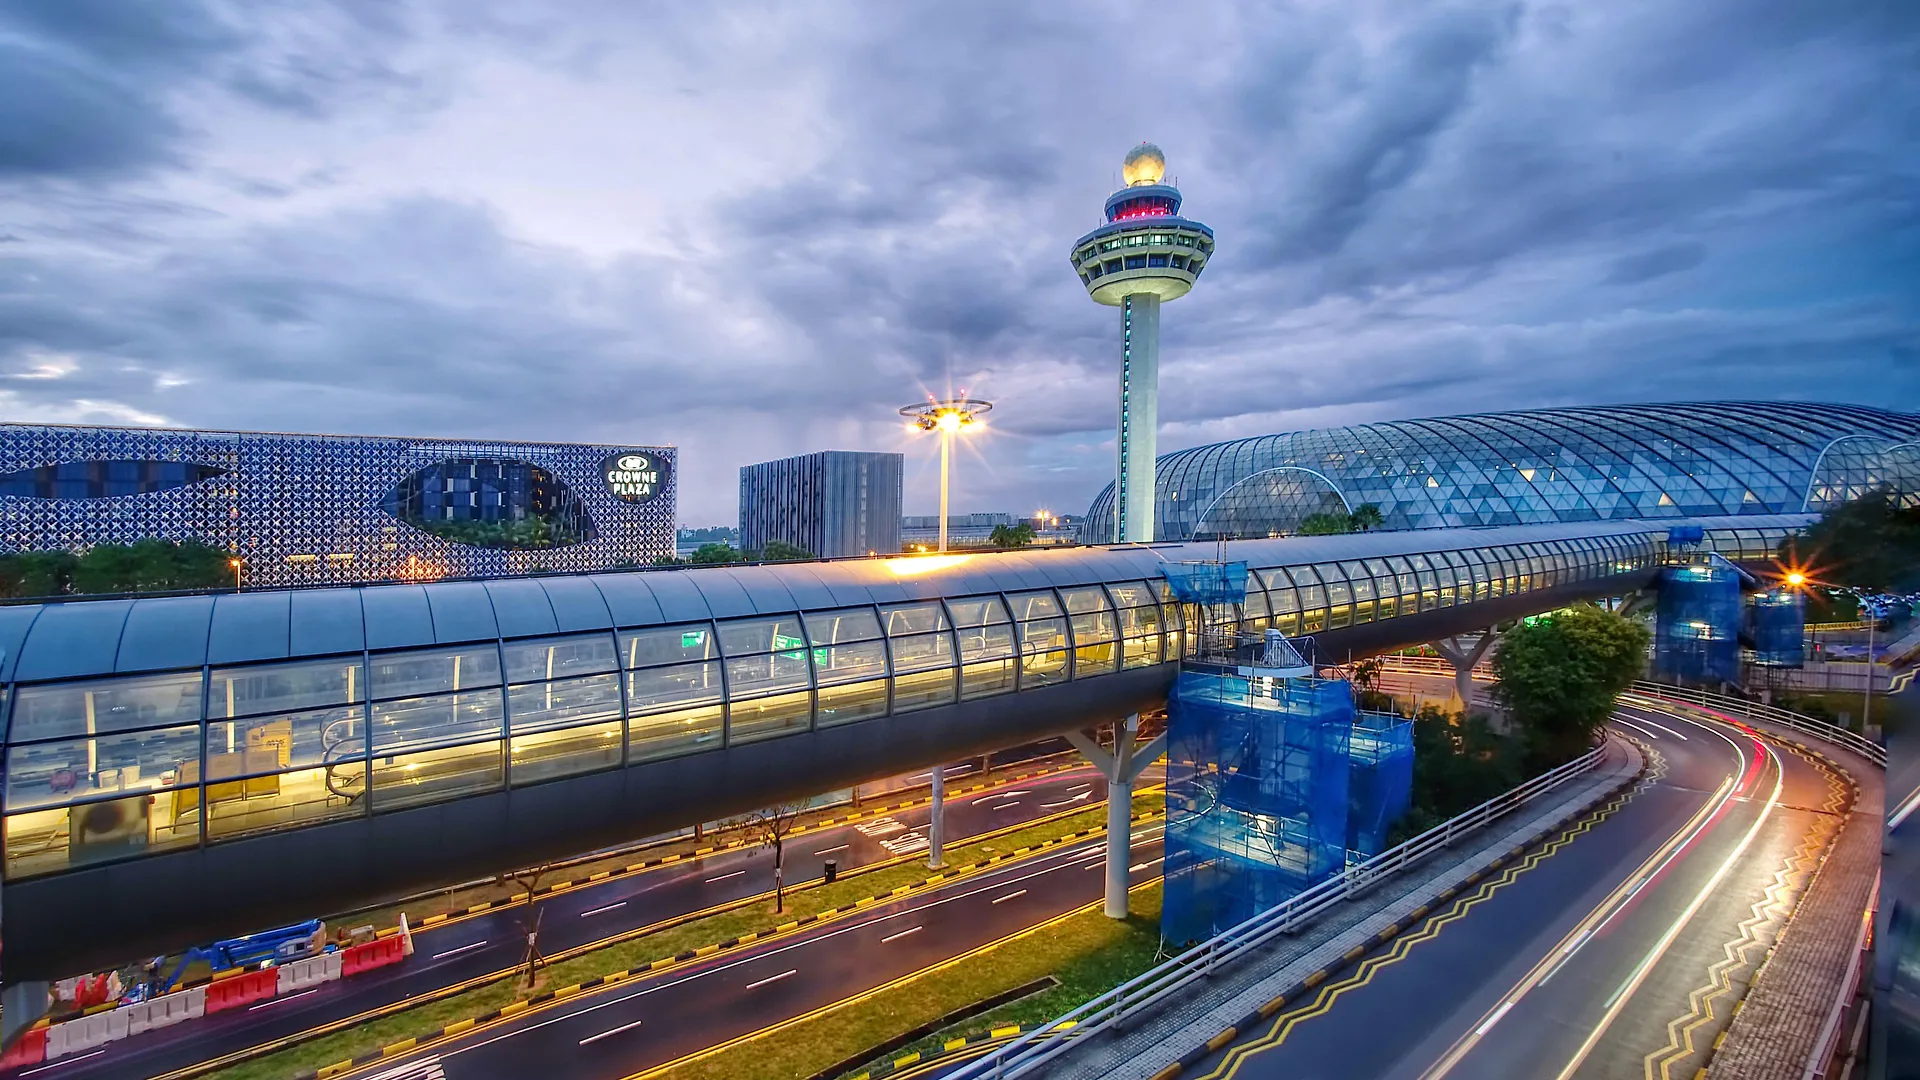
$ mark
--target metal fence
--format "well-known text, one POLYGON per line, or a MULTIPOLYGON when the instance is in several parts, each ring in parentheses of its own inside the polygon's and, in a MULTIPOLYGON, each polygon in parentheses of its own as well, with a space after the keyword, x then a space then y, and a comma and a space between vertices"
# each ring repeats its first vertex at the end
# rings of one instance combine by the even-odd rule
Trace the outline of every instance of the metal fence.
POLYGON ((1622 700, 1631 703, 1653 697, 1696 704, 1747 719, 1783 726, 1846 748, 1883 767, 1886 763, 1886 751, 1884 747, 1849 730, 1802 715, 1760 703, 1711 693, 1705 691, 1650 682, 1640 681, 1632 684, 1632 691, 1622 695, 1622 700))
POLYGON ((1227 930, 957 1070, 949 1079, 1026 1077, 1072 1047, 1062 1035, 1085 1036, 1123 1024, 1128 1018, 1168 1000, 1183 988, 1300 927, 1385 879, 1597 766, 1604 750, 1597 749, 1504 793, 1287 900, 1227 930))

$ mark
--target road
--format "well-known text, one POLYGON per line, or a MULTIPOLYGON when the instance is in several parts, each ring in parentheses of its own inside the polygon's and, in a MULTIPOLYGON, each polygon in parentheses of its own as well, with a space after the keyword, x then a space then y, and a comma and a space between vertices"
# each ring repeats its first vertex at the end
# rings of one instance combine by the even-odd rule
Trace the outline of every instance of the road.
POLYGON ((1885 1045, 1881 1050, 1888 1080, 1920 1080, 1920 690, 1910 669, 1897 679, 1884 704, 1888 716, 1886 798, 1889 832, 1883 847, 1881 941, 1876 959, 1876 1020, 1884 1026, 1885 1045))
MULTIPOLYGON (((967 877, 930 891, 872 907, 794 935, 712 957, 707 961, 516 1016, 403 1058, 393 1058, 347 1075, 464 1080, 505 1080, 544 1075, 611 1080, 633 1076, 867 992, 878 991, 916 972, 1037 925, 1099 899, 1103 888, 1104 838, 1097 838, 967 877)), ((1160 874, 1161 830, 1156 822, 1132 831, 1131 880, 1137 885, 1160 874)))
POLYGON ((1824 838, 1837 826, 1843 787, 1810 760, 1734 728, 1655 710, 1621 709, 1615 730, 1636 737, 1657 755, 1658 766, 1628 795, 1565 831, 1564 836, 1439 908, 1427 922, 1320 987, 1316 996, 1218 1052, 1182 1077, 1239 1078, 1556 1078, 1645 1077, 1692 1080, 1785 917, 1785 903, 1805 887, 1824 838))
MULTIPOLYGON (((524 959, 524 908, 511 907, 417 931, 414 956, 401 964, 284 997, 107 1044, 102 1054, 62 1064, 47 1080, 142 1080, 397 1003, 416 996, 511 967, 524 959)), ((548 955, 671 918, 767 892, 772 888, 772 852, 764 847, 727 851, 562 893, 541 901, 541 949, 548 955)), ((1090 767, 997 786, 987 792, 970 793, 947 803, 945 818, 949 846, 990 831, 1104 803, 1105 782, 1090 767)), ((843 872, 916 852, 924 855, 929 807, 919 807, 797 836, 787 844, 785 876, 791 886, 820 879, 826 860, 835 860, 843 872)))

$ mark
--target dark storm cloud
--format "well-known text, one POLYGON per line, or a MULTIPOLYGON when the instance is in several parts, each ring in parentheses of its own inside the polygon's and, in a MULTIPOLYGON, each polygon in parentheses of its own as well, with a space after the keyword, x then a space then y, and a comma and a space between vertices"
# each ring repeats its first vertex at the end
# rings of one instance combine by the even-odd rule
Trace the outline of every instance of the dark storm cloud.
MULTIPOLYGON (((606 6, 367 2, 256 7, 42 3, 0 13, 0 219, 15 242, 0 244, 0 405, 7 417, 156 415, 181 424, 682 443, 686 520, 730 518, 733 468, 749 460, 836 445, 884 449, 893 408, 926 390, 972 388, 1000 403, 967 508, 1083 507, 1109 475, 1117 315, 1091 304, 1065 261, 1072 239, 1093 226, 1127 146, 1146 138, 1165 146, 1193 216, 1217 228, 1221 247, 1196 293, 1165 310, 1162 448, 1299 426, 1549 404, 1780 394, 1912 405, 1920 398, 1920 318, 1904 282, 1920 278, 1920 119, 1896 103, 1920 98, 1920 6, 1699 0, 1693 3, 1198 4, 1178 18, 1128 4, 606 6), (632 251, 583 253, 528 226, 572 189, 527 196, 502 144, 498 193, 471 163, 370 186, 355 140, 430 129, 436 109, 454 114, 490 80, 505 81, 494 102, 565 86, 621 96, 618 120, 575 118, 556 103, 546 123, 578 127, 584 175, 601 148, 642 142, 677 182, 670 219, 632 251), (807 150, 754 182, 679 172, 705 146, 654 138, 659 113, 725 99, 744 47, 777 88, 691 137, 755 153, 752 113, 802 101, 807 150), (263 176, 214 152, 221 119, 258 113, 290 126, 287 170, 263 176), (221 194, 150 184, 159 173, 221 194)), ((494 137, 484 114, 456 128, 467 141, 494 137)))

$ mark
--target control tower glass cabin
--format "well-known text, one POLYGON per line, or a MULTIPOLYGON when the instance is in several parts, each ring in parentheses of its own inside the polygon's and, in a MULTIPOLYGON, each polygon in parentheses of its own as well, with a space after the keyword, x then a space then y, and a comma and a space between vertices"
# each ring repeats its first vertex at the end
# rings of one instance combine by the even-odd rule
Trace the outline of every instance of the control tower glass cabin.
POLYGON ((1123 165, 1124 186, 1105 201, 1105 224, 1077 240, 1070 260, 1094 301, 1121 309, 1121 342, 1114 535, 1117 542, 1153 541, 1160 305, 1189 293, 1213 251, 1214 233, 1207 225, 1179 216, 1181 193, 1165 179, 1165 158, 1159 147, 1143 142, 1128 154, 1123 165))

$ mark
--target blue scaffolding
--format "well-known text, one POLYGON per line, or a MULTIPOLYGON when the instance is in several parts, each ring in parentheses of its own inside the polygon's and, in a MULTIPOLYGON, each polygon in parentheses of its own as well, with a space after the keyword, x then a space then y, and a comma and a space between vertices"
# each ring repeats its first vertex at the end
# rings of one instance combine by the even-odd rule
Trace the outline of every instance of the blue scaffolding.
POLYGON ((1389 713, 1359 712, 1355 717, 1350 746, 1350 765, 1347 819, 1347 845, 1350 862, 1363 861, 1385 850, 1387 836, 1410 805, 1413 762, 1413 728, 1411 720, 1389 713))
POLYGON ((1739 633, 1742 619, 1741 572, 1721 557, 1710 556, 1706 559, 1664 568, 1657 601, 1654 668, 1658 674, 1685 684, 1705 684, 1740 681, 1739 633))
POLYGON ((1162 566, 1162 571, 1179 602, 1212 606, 1228 604, 1244 604, 1249 577, 1247 562, 1193 562, 1167 563, 1162 566))
POLYGON ((1349 683, 1307 678, 1270 679, 1202 668, 1181 671, 1169 700, 1166 859, 1162 936, 1173 945, 1204 939, 1342 871, 1346 862, 1349 761, 1354 713, 1349 683))
POLYGON ((1800 668, 1804 665, 1805 642, 1804 596, 1799 590, 1779 588, 1752 596, 1749 608, 1751 635, 1754 645, 1754 660, 1756 664, 1774 667, 1800 668))

